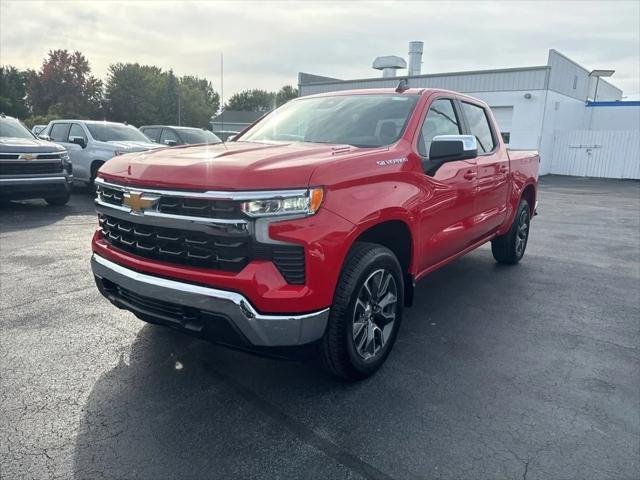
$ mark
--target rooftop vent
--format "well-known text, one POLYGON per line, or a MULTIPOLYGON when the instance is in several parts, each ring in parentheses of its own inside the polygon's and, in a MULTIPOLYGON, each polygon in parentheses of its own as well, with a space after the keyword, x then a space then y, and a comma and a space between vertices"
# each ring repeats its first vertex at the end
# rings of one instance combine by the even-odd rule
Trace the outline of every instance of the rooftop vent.
POLYGON ((396 76, 396 70, 403 69, 407 67, 406 61, 400 57, 396 56, 382 56, 376 58, 373 63, 372 67, 378 70, 382 70, 383 77, 387 78, 396 76))

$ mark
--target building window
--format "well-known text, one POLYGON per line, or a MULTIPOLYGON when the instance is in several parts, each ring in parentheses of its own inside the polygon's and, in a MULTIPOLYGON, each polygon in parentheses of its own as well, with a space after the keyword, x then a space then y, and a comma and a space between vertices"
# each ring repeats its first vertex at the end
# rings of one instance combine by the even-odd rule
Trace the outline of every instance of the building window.
POLYGON ((576 75, 574 76, 573 85, 573 86, 574 91, 577 87, 578 76, 576 75))
POLYGON ((508 145, 510 140, 510 132, 501 132, 501 135, 504 143, 508 145))

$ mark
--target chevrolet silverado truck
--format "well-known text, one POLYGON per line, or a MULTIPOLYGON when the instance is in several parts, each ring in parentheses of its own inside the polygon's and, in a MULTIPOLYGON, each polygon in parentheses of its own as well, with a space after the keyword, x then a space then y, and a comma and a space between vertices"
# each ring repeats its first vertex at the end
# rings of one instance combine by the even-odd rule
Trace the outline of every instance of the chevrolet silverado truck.
POLYGON ((43 198, 51 205, 57 206, 66 204, 69 200, 71 187, 73 180, 72 165, 66 150, 62 147, 52 143, 38 139, 23 125, 17 119, 0 114, 0 201, 43 198))
POLYGON ((510 152, 506 149, 489 107, 481 101, 452 91, 410 88, 400 84, 397 89, 344 91, 294 99, 255 123, 230 143, 211 146, 187 146, 119 156, 102 166, 98 174, 96 203, 99 225, 92 240, 92 268, 99 291, 115 305, 149 322, 163 324, 216 342, 269 355, 287 355, 304 350, 334 374, 353 381, 375 373, 388 356, 399 330, 404 306, 411 306, 415 283, 431 272, 489 241, 497 263, 517 264, 525 252, 531 219, 535 212, 539 158, 535 151, 510 152))

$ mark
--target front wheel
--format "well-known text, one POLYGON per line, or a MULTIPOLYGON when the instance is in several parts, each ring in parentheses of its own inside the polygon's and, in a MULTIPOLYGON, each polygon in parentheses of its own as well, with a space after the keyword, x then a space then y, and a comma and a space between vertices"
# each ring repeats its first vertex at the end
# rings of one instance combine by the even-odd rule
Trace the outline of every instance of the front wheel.
POLYGON ((365 378, 379 369, 386 359, 394 343, 400 325, 404 298, 404 284, 401 266, 395 255, 387 248, 380 245, 367 243, 357 243, 347 257, 336 291, 326 332, 319 344, 321 362, 328 371, 337 376, 353 381, 365 378))
POLYGON ((527 245, 530 225, 530 209, 526 200, 522 199, 517 210, 512 226, 507 234, 494 238, 491 243, 493 256, 498 263, 509 264, 515 264, 519 262, 523 256, 527 245))

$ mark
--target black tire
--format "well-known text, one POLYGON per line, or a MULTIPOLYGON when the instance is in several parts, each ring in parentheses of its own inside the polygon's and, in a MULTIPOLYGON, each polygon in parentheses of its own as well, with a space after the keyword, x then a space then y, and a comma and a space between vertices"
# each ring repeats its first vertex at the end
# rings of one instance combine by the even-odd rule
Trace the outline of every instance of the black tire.
POLYGON ((520 203, 509 232, 504 235, 494 238, 491 243, 493 256, 498 263, 505 264, 515 264, 519 262, 523 256, 525 252, 528 240, 530 225, 530 208, 526 199, 521 199, 520 203))
POLYGON ((105 163, 101 161, 94 161, 91 166, 91 171, 90 178, 88 184, 89 192, 94 195, 95 195, 96 191, 95 180, 97 176, 98 171, 100 167, 105 163))
POLYGON ((45 201, 51 206, 62 206, 67 204, 70 198, 70 194, 68 193, 65 195, 45 198, 45 201))
POLYGON ((401 323, 404 300, 404 278, 399 261, 390 249, 377 244, 367 243, 356 243, 347 257, 337 286, 325 335, 318 344, 319 356, 322 366, 332 374, 350 381, 360 380, 369 376, 379 369, 386 359, 393 346, 401 323), (376 275, 382 275, 379 281, 379 286, 386 280, 386 289, 382 293, 383 298, 370 298, 366 311, 360 294, 370 291, 365 289, 364 282, 378 282, 376 275), (364 348, 371 345, 374 353, 368 358, 364 358, 356 343, 356 329, 361 326, 359 331, 366 336, 364 348), (393 307, 394 321, 385 320, 384 314, 391 315, 391 303, 381 309, 380 305, 389 302, 394 295, 396 299, 393 307), (381 323, 369 328, 363 325, 372 325, 380 319, 381 323), (395 294, 389 297, 384 293, 392 293, 395 287, 395 294), (376 351, 376 343, 380 344, 376 351))

